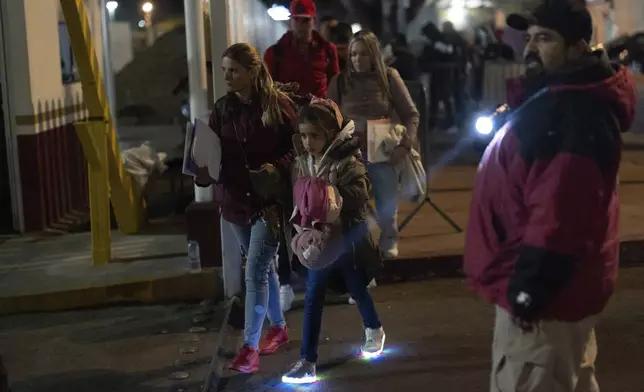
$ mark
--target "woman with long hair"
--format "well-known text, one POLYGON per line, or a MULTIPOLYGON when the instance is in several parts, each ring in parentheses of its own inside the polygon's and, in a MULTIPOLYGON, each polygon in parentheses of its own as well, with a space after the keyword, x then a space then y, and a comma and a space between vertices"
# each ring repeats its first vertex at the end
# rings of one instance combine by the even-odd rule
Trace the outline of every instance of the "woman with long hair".
POLYGON ((356 122, 356 134, 361 138, 363 155, 365 158, 367 121, 386 118, 401 122, 406 128, 406 132, 400 143, 393 151, 388 162, 367 164, 367 168, 372 185, 381 233, 379 245, 383 258, 395 258, 398 254, 397 208, 398 174, 397 166, 410 151, 416 139, 419 122, 419 113, 400 74, 395 69, 387 67, 384 62, 379 41, 375 34, 364 29, 355 34, 349 44, 349 61, 346 68, 329 83, 328 97, 337 103, 345 115, 356 122))
POLYGON ((296 117, 294 105, 288 94, 274 83, 256 48, 245 43, 231 45, 222 55, 222 66, 228 93, 217 101, 211 115, 210 124, 221 140, 222 154, 220 178, 216 181, 209 177, 207 169, 201 169, 194 181, 199 186, 207 186, 214 183, 214 200, 220 207, 222 218, 229 224, 246 256, 245 281, 246 285, 245 310, 244 344, 230 365, 231 370, 248 373, 258 371, 260 354, 271 354, 288 341, 286 325, 279 300, 279 284, 275 263, 280 239, 285 240, 281 232, 285 227, 284 211, 292 208, 290 177, 290 169, 294 154, 292 142, 296 117), (261 328, 267 315, 271 326, 264 340, 260 343, 261 328))

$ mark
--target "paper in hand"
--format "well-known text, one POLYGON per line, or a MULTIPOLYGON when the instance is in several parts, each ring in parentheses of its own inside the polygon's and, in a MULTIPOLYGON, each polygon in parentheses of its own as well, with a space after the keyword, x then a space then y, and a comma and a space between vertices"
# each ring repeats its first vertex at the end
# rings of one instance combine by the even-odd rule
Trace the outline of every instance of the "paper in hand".
POLYGON ((187 125, 186 138, 184 150, 184 158, 183 173, 189 175, 196 176, 197 169, 200 167, 207 167, 211 178, 217 181, 219 178, 221 163, 221 145, 220 140, 216 133, 212 130, 208 124, 208 116, 195 119, 194 123, 187 125))

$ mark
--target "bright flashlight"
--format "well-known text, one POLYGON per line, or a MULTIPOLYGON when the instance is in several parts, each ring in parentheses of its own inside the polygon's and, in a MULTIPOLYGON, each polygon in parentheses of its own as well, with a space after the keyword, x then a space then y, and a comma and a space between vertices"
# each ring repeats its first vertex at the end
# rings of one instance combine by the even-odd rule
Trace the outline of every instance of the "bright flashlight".
POLYGON ((475 124, 475 128, 477 132, 483 135, 486 135, 490 134, 493 130, 494 125, 492 120, 490 117, 486 116, 482 116, 477 119, 475 124))

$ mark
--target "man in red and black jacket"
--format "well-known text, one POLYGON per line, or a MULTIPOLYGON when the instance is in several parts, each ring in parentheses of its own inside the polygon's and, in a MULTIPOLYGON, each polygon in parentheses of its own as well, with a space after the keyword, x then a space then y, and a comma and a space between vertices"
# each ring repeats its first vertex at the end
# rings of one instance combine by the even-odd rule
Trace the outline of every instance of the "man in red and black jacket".
POLYGON ((284 34, 276 44, 268 48, 264 56, 264 60, 274 80, 283 83, 296 82, 299 86, 299 95, 311 94, 325 99, 327 93, 328 83, 333 76, 339 72, 338 55, 336 46, 322 37, 314 28, 316 12, 316 7, 313 0, 293 0, 290 5, 290 20, 291 30, 284 34))
POLYGON ((523 88, 511 118, 495 137, 482 158, 474 190, 467 235, 464 268, 470 286, 486 300, 496 305, 491 391, 598 391, 594 373, 596 346, 594 331, 596 316, 603 310, 612 294, 617 275, 619 256, 619 218, 618 173, 622 148, 621 133, 629 129, 633 121, 636 101, 635 86, 629 71, 623 67, 610 64, 603 52, 591 52, 588 43, 593 35, 591 18, 583 3, 570 0, 549 0, 525 15, 511 14, 506 21, 510 27, 526 31, 527 43, 524 54, 527 67, 523 88))

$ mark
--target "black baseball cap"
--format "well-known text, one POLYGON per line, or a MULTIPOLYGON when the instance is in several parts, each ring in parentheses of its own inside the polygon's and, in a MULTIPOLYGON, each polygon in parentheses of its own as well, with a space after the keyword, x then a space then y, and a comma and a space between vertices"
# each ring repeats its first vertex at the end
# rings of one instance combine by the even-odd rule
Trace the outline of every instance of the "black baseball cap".
POLYGON ((575 43, 582 39, 589 43, 592 38, 593 28, 591 16, 585 5, 585 1, 563 0, 546 0, 537 5, 532 11, 525 13, 515 13, 508 16, 506 21, 508 26, 516 30, 525 31, 531 26, 535 25, 545 27, 553 30, 561 34, 567 43, 575 43))

